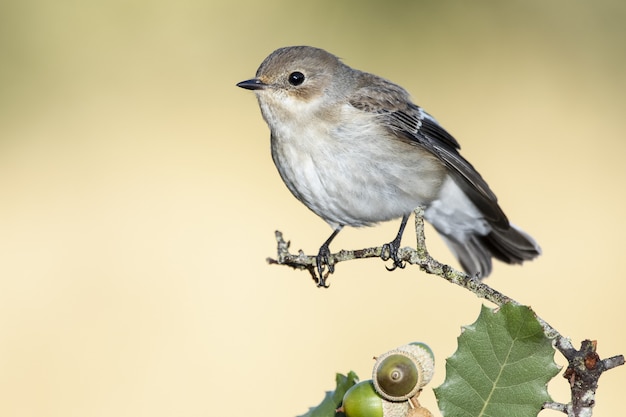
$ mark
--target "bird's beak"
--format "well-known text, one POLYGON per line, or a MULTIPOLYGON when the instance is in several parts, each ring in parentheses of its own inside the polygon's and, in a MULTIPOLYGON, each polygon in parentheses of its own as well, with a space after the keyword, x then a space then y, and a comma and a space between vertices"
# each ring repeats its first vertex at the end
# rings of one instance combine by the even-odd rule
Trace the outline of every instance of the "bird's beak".
POLYGON ((258 90, 265 89, 268 85, 264 83, 260 80, 258 78, 254 78, 237 83, 236 86, 246 89, 251 90, 258 90))

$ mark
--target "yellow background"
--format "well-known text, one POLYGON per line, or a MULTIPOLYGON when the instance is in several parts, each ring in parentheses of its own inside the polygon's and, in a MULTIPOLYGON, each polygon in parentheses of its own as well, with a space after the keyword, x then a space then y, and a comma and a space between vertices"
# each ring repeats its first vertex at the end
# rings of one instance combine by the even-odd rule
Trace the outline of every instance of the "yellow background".
MULTIPOLYGON (((350 65, 399 82, 462 143, 463 153, 488 180, 510 218, 539 240, 545 255, 521 268, 497 264, 487 283, 528 305, 577 344, 584 338, 597 339, 601 357, 626 353, 624 236, 626 71, 626 4, 621 0, 594 1, 430 2, 300 1, 97 0, 81 2, 4 0, 0 5, 0 416, 295 416, 315 405, 334 384, 334 373, 354 370, 365 379, 371 371, 372 356, 415 339, 429 343, 437 357, 434 387, 444 380, 444 358, 454 352, 460 327, 476 320, 481 300, 413 267, 389 274, 379 259, 339 264, 328 291, 315 288, 307 273, 265 264, 265 257, 275 255, 274 230, 281 229, 294 248, 314 254, 331 230, 290 195, 275 171, 269 152, 269 135, 252 93, 236 88, 234 83, 252 77, 263 58, 277 47, 298 44, 318 45, 340 56, 350 65)), ((623 415, 624 367, 601 377, 595 416, 623 415)), ((364 230, 345 229, 331 249, 375 246, 393 238, 397 221, 364 230)), ((430 228, 428 246, 441 261, 455 262, 430 228)), ((567 400, 566 382, 558 375, 549 388, 556 400, 567 400)), ((438 414, 433 392, 426 389, 421 402, 438 414)), ((403 243, 413 244, 409 231, 403 243)))

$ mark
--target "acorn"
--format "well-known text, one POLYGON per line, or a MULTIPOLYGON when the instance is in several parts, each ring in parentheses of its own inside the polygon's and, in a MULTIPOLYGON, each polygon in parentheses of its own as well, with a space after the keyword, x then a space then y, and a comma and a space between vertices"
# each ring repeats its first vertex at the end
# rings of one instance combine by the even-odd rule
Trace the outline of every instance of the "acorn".
POLYGON ((351 387, 344 395, 342 405, 337 411, 343 412, 348 417, 405 417, 409 410, 410 406, 408 401, 398 402, 392 402, 384 399, 375 391, 373 383, 370 379, 358 383, 351 387))
POLYGON ((425 343, 415 342, 410 344, 404 345, 378 356, 374 366, 372 379, 376 392, 386 400, 394 402, 408 400, 413 397, 432 379, 434 372, 434 356, 432 351, 425 343))

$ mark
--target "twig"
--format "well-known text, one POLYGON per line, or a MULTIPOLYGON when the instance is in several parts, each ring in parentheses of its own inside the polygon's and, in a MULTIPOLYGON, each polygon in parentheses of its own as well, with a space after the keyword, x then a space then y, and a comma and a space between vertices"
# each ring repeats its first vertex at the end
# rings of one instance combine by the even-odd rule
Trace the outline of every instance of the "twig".
MULTIPOLYGON (((607 359, 601 360, 596 352, 597 342, 587 340, 583 341, 580 350, 576 350, 569 339, 563 336, 543 319, 536 315, 547 337, 553 340, 553 345, 565 356, 569 365, 563 376, 569 381, 572 395, 572 403, 564 404, 552 402, 544 404, 544 408, 565 412, 570 417, 587 417, 592 415, 598 379, 603 372, 624 364, 624 356, 620 355, 607 359)), ((520 303, 485 284, 477 277, 471 276, 439 262, 430 256, 426 248, 423 217, 425 208, 419 206, 415 211, 415 224, 417 243, 416 249, 406 247, 399 249, 398 255, 401 260, 409 264, 417 265, 426 272, 443 278, 449 282, 467 289, 478 297, 490 301, 498 306, 508 303, 520 305, 520 303)), ((285 241, 281 232, 276 231, 277 249, 277 259, 267 259, 270 264, 286 265, 295 269, 308 270, 318 286, 326 287, 327 272, 322 276, 318 276, 316 270, 316 256, 307 256, 300 250, 296 256, 289 252, 290 243, 285 241)), ((378 257, 385 255, 383 247, 372 247, 359 250, 342 250, 329 256, 329 263, 334 264, 355 259, 378 257)))

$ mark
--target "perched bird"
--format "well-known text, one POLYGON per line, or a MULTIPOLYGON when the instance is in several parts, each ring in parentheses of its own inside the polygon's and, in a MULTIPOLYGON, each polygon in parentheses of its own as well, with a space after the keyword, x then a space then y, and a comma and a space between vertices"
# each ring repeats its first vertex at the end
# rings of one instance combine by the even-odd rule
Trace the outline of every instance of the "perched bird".
POLYGON ((425 218, 440 234, 467 273, 482 278, 488 276, 492 269, 492 256, 511 265, 533 259, 541 253, 539 246, 528 234, 510 223, 498 204, 496 196, 473 166, 459 154, 460 145, 434 118, 412 102, 406 90, 388 80, 347 66, 340 59, 324 50, 307 46, 292 46, 278 49, 269 55, 258 68, 255 78, 240 82, 236 86, 255 91, 264 118, 271 132, 271 155, 280 175, 292 194, 332 227, 333 232, 320 248, 317 257, 317 269, 322 281, 325 265, 333 273, 333 266, 329 261, 329 244, 344 226, 360 227, 402 217, 400 229, 394 240, 383 246, 394 263, 393 268, 404 266, 398 252, 403 231, 410 214, 418 206, 425 207, 425 218))

